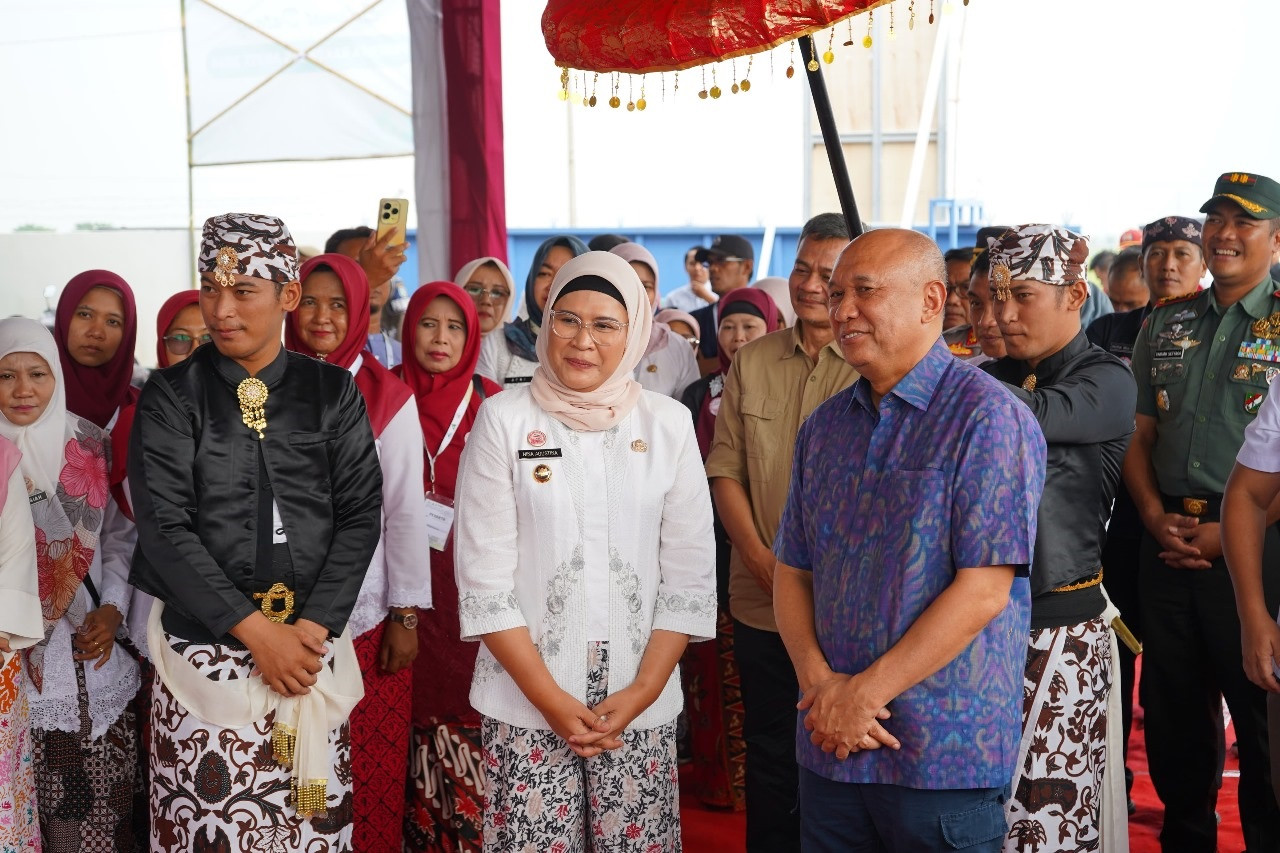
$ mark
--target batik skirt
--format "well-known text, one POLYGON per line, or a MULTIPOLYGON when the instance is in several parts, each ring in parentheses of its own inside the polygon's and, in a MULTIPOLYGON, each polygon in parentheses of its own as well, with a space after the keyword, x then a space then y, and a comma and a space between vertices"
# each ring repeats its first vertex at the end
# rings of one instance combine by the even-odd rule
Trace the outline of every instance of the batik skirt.
POLYGON ((0 670, 0 851, 20 853, 40 853, 41 843, 36 802, 36 789, 33 740, 29 722, 29 713, 22 672, 22 657, 21 653, 10 655, 9 661, 0 670))
POLYGON ((733 621, 727 612, 720 612, 715 641, 690 644, 682 659, 681 668, 685 697, 685 712, 689 727, 692 767, 685 780, 688 792, 708 806, 738 810, 745 808, 745 741, 742 736, 743 711, 739 675, 733 652, 733 621))
MULTIPOLYGON (((681 850, 674 721, 651 729, 632 729, 622 732, 623 747, 583 760, 552 730, 520 728, 486 716, 481 724, 488 789, 484 812, 484 850, 493 853, 578 853, 609 851, 668 853, 681 850)), ((598 642, 589 644, 586 706, 593 708, 608 696, 608 643, 598 642)))
POLYGON ((1064 627, 1032 630, 1024 679, 1024 724, 1011 795, 1005 806, 1009 829, 1004 850, 1020 851, 1039 844, 1056 850, 1103 851, 1101 821, 1108 747, 1108 703, 1112 680, 1112 633, 1102 618, 1064 627))
MULTIPOLYGON (((293 805, 291 771, 275 760, 272 744, 273 714, 243 728, 219 728, 206 723, 182 706, 157 676, 152 686, 150 763, 152 824, 150 842, 153 853, 193 850, 246 851, 298 851, 305 853, 351 853, 353 801, 349 725, 330 733, 331 766, 326 790, 327 811, 309 818, 299 815, 293 805)), ((249 678, 253 669, 250 652, 219 644, 196 644, 169 637, 171 647, 197 669, 216 682, 249 678)))
POLYGON ((98 739, 91 738, 92 726, 83 665, 76 664, 81 723, 79 732, 34 729, 36 785, 44 853, 115 853, 134 850, 133 804, 135 767, 137 756, 137 733, 134 712, 127 708, 98 739))
POLYGON ((405 804, 404 791, 408 770, 412 692, 412 668, 408 667, 390 676, 378 668, 378 658, 385 630, 406 630, 383 622, 355 639, 354 647, 363 677, 365 695, 352 711, 350 721, 354 805, 352 842, 355 851, 401 851, 405 804))

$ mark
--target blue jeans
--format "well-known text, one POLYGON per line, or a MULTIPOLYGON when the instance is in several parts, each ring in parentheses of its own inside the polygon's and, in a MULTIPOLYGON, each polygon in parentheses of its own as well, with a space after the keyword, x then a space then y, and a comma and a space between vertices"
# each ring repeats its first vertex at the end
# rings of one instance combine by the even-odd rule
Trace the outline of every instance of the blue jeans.
POLYGON ((883 784, 848 783, 829 780, 801 767, 799 778, 802 849, 806 853, 924 853, 928 851, 968 851, 972 853, 1000 853, 1007 830, 1003 807, 1010 788, 926 790, 883 784))

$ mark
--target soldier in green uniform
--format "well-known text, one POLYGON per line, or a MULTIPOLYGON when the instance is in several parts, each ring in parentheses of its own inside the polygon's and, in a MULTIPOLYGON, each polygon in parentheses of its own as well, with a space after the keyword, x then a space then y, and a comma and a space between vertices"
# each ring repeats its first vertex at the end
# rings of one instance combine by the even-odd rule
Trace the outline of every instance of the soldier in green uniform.
MULTIPOLYGON (((1280 247, 1280 184, 1264 176, 1237 172, 1222 175, 1201 211, 1206 214, 1202 242, 1213 283, 1209 289, 1160 301, 1148 317, 1135 343, 1132 366, 1138 386, 1136 430, 1124 463, 1124 478, 1146 529, 1141 549, 1140 592, 1145 649, 1140 697, 1146 712, 1145 733, 1152 781, 1166 808, 1161 838, 1164 852, 1216 850, 1217 707, 1219 691, 1226 700, 1235 724, 1240 756, 1239 804, 1247 851, 1280 850, 1280 808, 1271 790, 1265 693, 1246 678, 1241 662, 1240 627, 1230 578, 1221 555, 1219 523, 1222 492, 1245 434, 1280 367, 1280 290, 1269 274, 1272 252, 1280 247)), ((1264 586, 1271 613, 1280 603, 1280 533, 1273 526, 1267 530, 1264 586)))

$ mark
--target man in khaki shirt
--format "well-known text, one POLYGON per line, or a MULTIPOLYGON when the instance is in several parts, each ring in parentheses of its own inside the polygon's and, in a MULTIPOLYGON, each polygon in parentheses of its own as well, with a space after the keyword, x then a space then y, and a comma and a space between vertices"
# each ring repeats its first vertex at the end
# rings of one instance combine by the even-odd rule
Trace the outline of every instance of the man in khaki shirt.
POLYGON ((789 490, 794 443, 801 424, 819 404, 855 382, 859 375, 846 363, 835 340, 828 313, 827 284, 838 256, 850 239, 843 217, 829 212, 812 218, 803 228, 788 285, 797 323, 749 343, 737 352, 725 381, 714 439, 706 465, 717 509, 732 544, 729 587, 735 656, 740 674, 746 748, 747 850, 774 853, 799 850, 798 773, 794 750, 798 681, 774 621, 772 596, 773 542, 789 490))

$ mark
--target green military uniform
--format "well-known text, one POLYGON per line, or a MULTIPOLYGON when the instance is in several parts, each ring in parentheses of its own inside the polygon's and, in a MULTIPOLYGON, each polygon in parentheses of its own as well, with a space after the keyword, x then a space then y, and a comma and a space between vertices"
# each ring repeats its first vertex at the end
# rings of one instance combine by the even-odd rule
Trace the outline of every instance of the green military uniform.
POLYGON ((1161 493, 1171 496, 1214 496, 1222 494, 1247 426, 1255 416, 1272 380, 1280 375, 1280 287, 1268 276, 1237 302, 1225 308, 1219 305, 1212 289, 1164 301, 1151 312, 1135 344, 1132 366, 1138 386, 1137 412, 1157 419, 1157 437, 1152 450, 1152 462, 1161 493))
MULTIPOLYGON (((1236 730, 1241 769, 1238 796, 1245 847, 1250 850, 1280 850, 1280 807, 1272 793, 1265 693, 1246 679, 1241 660, 1240 627, 1230 575, 1221 556, 1204 569, 1175 569, 1158 556, 1163 548, 1146 532, 1140 547, 1139 594, 1144 643, 1141 701, 1146 710, 1145 735, 1151 779, 1165 807, 1161 837, 1166 853, 1215 850, 1218 826, 1214 816, 1222 723, 1220 697, 1225 698, 1236 730)), ((1222 493, 1245 435, 1280 368, 1280 292, 1269 274, 1262 277, 1241 299, 1228 306, 1219 305, 1217 287, 1160 302, 1148 317, 1134 345, 1132 368, 1138 387, 1136 412, 1156 420, 1150 461, 1166 512, 1199 516, 1202 523, 1218 521, 1222 493)), ((1213 197, 1200 209, 1226 219, 1243 212, 1260 221, 1280 216, 1280 184, 1262 176, 1230 172, 1218 178, 1213 197)), ((1267 530, 1263 577, 1269 598, 1280 604, 1280 538, 1275 529, 1267 530)), ((1211 253, 1216 239, 1205 226, 1204 251, 1211 253)))

